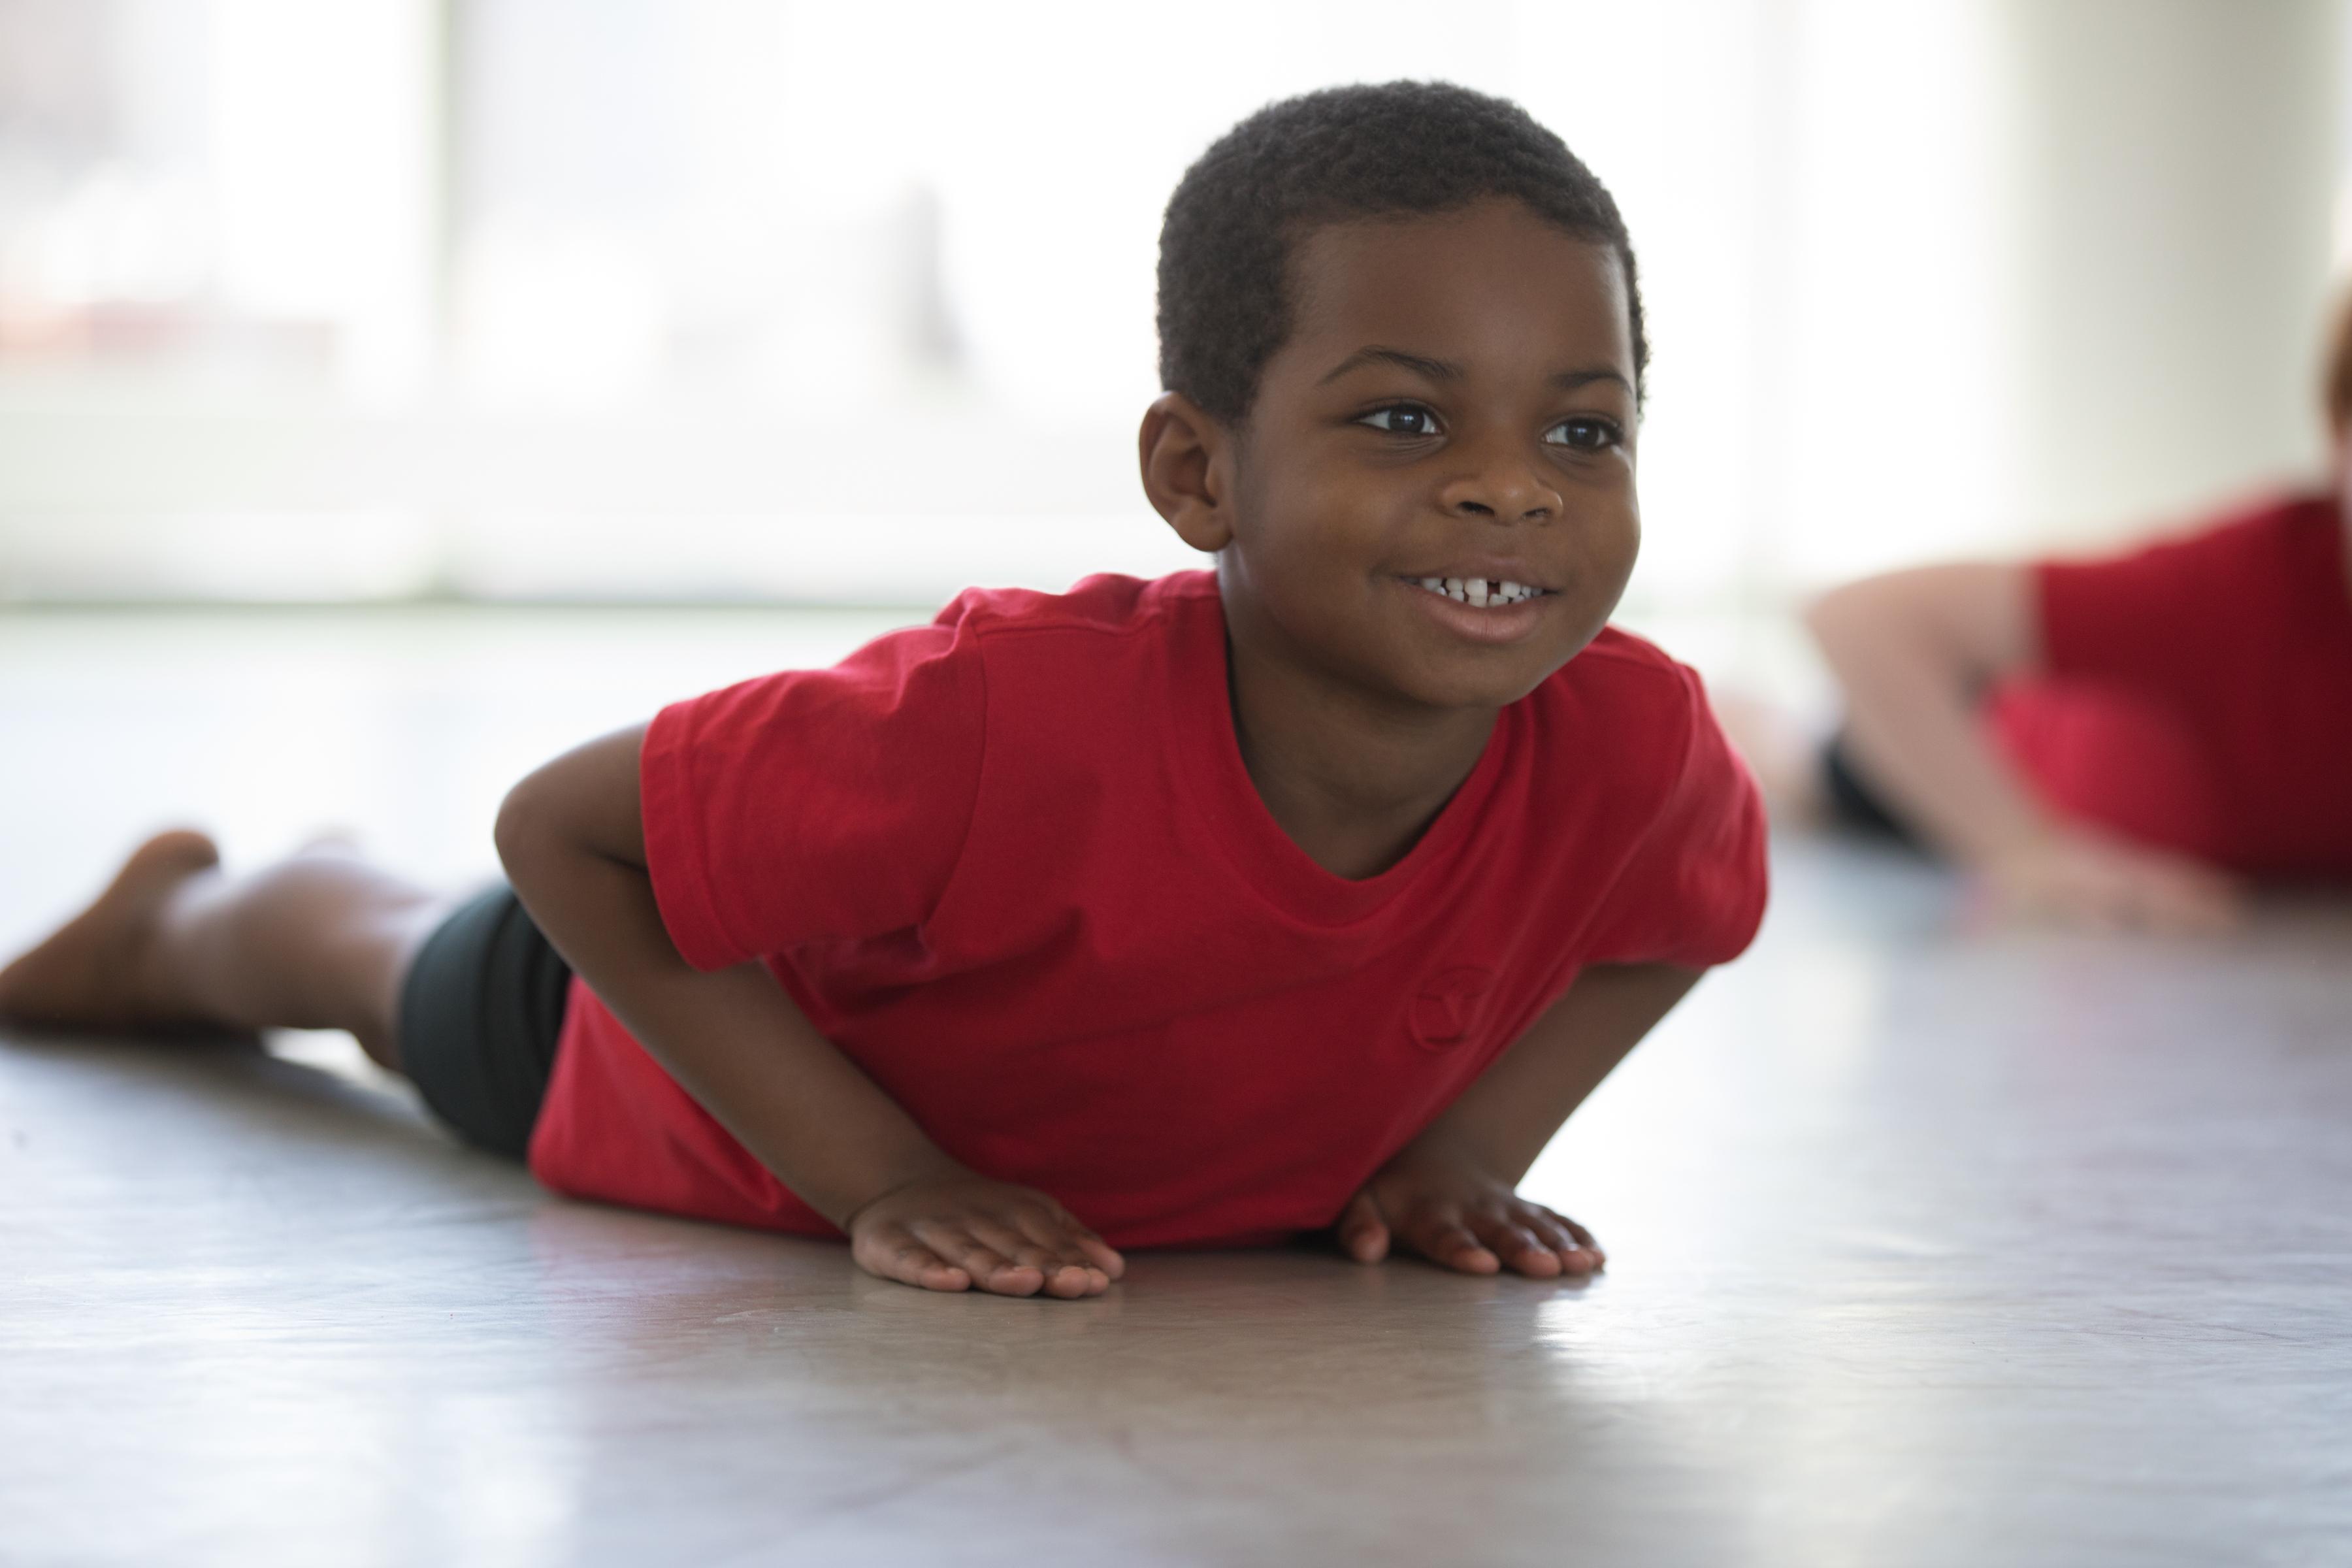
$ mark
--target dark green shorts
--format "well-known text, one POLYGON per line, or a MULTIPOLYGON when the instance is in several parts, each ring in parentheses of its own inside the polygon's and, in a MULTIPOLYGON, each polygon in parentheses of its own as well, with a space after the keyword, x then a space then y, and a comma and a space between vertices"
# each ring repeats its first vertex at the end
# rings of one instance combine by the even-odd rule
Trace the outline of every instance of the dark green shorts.
POLYGON ((419 950, 403 983, 397 1026, 404 1069, 434 1113, 471 1144, 519 1159, 524 1156, 549 1082, 565 1013, 571 971, 509 889, 501 885, 464 904, 435 930, 419 950))

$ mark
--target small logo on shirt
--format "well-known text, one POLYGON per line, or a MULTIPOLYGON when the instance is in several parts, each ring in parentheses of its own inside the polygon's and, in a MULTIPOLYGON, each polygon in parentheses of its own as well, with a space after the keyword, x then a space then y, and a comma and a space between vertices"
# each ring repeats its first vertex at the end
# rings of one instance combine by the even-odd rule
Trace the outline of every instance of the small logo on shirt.
POLYGON ((1442 972, 1422 990, 1412 1005, 1408 1020, 1414 1039, 1425 1048, 1440 1052, 1456 1047, 1471 1036, 1483 1012, 1485 1001, 1496 980, 1492 971, 1471 967, 1455 967, 1442 972))

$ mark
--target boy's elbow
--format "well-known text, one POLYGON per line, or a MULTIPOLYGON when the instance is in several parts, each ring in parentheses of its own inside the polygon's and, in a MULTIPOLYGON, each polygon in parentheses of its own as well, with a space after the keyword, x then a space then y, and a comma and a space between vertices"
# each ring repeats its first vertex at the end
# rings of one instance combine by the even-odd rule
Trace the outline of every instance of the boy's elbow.
POLYGON ((544 853, 550 817, 544 784, 539 773, 533 773, 510 788, 501 802, 493 826, 493 842, 501 865, 510 881, 520 881, 544 853))
POLYGON ((545 763, 513 786, 501 803, 493 829, 494 845, 510 880, 519 885, 537 868, 583 858, 608 860, 642 868, 645 863, 636 769, 640 752, 640 731, 625 731, 588 744, 545 763))

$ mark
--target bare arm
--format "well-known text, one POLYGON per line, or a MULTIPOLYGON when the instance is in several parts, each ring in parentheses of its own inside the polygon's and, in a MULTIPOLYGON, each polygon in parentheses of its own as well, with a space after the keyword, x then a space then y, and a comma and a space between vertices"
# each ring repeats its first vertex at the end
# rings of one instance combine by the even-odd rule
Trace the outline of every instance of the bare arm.
POLYGON ((1987 737, 1979 711, 1985 689, 2002 677, 2034 669, 2042 661, 2027 569, 2014 565, 1948 564, 1903 571, 1847 584, 1820 598, 1807 616, 1807 625, 1844 690, 1851 759, 1907 821, 1964 865, 1983 874, 2001 899, 2012 907, 2086 922, 2200 930, 2228 921, 2237 898, 2228 880, 2209 868, 2064 822, 2045 809, 1987 737))
POLYGON ((662 921, 646 864, 638 769, 645 731, 641 726, 589 743, 540 768, 509 794, 497 823, 498 851, 520 899, 561 954, 678 1082, 791 1190, 851 1234, 859 1263, 876 1273, 935 1289, 1086 1294, 1104 1289, 1120 1268, 1117 1255, 1043 1195, 979 1178, 942 1152, 907 1114, 815 1028, 760 963, 709 973, 695 971, 676 950, 662 921))
POLYGON ((1926 835, 1967 863, 1983 865, 2045 835, 2049 826, 2037 802, 1985 739, 1979 710, 1984 690, 2000 677, 2038 665, 2040 655, 2024 568, 2005 565, 1958 564, 1921 568, 1864 580, 1824 595, 1808 613, 1807 625, 1846 693, 1848 742, 1858 763, 1926 835))
POLYGON ((1342 1247, 1360 1261, 1379 1261, 1395 1242, 1465 1273, 1493 1273, 1505 1265, 1538 1278, 1591 1271, 1606 1260, 1591 1233, 1571 1220, 1517 1196, 1515 1186, 1558 1129, 1622 1059, 1697 982, 1704 971, 1669 964, 1601 965, 1589 969, 1459 1098, 1352 1199, 1337 1227, 1342 1247))

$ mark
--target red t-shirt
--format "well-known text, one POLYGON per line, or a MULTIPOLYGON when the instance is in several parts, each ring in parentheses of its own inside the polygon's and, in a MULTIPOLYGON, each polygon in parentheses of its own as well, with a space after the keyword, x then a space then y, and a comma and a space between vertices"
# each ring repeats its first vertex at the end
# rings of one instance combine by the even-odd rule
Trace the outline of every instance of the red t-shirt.
POLYGON ((2192 534, 2105 560, 2042 563, 2036 571, 2045 673, 1996 700, 1995 731, 2046 798, 2063 811, 2138 839, 2258 877, 2352 879, 2352 586, 2336 502, 2325 495, 2271 503, 2192 534))
MULTIPOLYGON (((772 675, 666 709, 649 729, 641 763, 646 858, 666 926, 682 954, 706 971, 761 957, 815 1024, 952 1155, 984 1173, 1046 1190, 1117 1246, 1235 1245, 1328 1226, 1361 1183, 1444 1108, 1592 962, 1718 963, 1740 952, 1759 924, 1765 898, 1764 829, 1754 788, 1713 722, 1695 676, 1645 643, 1612 629, 1501 718, 1475 771, 1408 856, 1382 875, 1352 882, 1322 870, 1272 820, 1244 768, 1229 714, 1223 611, 1213 575, 1194 572, 1151 582, 1098 575, 1065 595, 973 590, 924 627, 885 636, 832 668, 772 675)), ((577 982, 530 1158, 543 1182, 576 1195, 780 1230, 834 1235, 675 1082, 577 982)))

